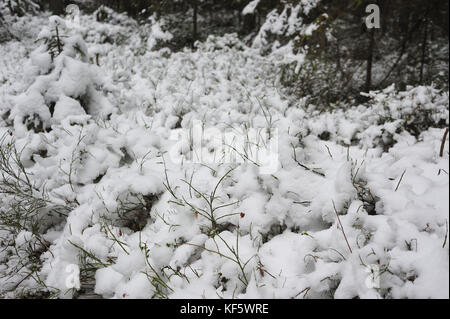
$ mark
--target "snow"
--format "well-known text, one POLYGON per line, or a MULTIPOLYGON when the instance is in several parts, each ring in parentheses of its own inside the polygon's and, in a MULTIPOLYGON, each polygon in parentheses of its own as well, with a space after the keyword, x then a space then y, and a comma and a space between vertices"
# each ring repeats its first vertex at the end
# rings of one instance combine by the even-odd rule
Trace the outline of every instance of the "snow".
POLYGON ((58 101, 55 106, 53 117, 56 121, 60 121, 64 120, 67 116, 76 115, 85 115, 86 113, 82 107, 81 106, 79 102, 69 97, 63 95, 58 101))
POLYGON ((257 7, 260 2, 260 0, 254 0, 250 2, 249 2, 245 8, 243 9, 242 14, 244 15, 253 14, 255 11, 257 7))
MULTIPOLYGON (((443 133, 442 122, 448 127, 448 93, 433 87, 417 86, 401 91, 394 87, 369 93, 370 102, 323 112, 318 112, 285 95, 274 85, 279 79, 276 71, 280 63, 302 63, 302 53, 293 53, 292 43, 276 48, 268 55, 259 54, 265 38, 262 33, 249 48, 234 35, 211 37, 193 50, 174 52, 156 48, 156 40, 169 41, 171 36, 154 22, 146 39, 139 35, 131 21, 120 24, 96 22, 92 16, 81 15, 79 29, 67 31, 63 51, 52 59, 43 43, 36 47, 32 42, 10 43, 1 46, 1 77, 14 79, 1 82, 1 103, 0 135, 15 143, 35 186, 50 202, 68 208, 67 217, 43 231, 49 248, 41 256, 40 279, 61 298, 75 297, 81 292, 66 287, 67 265, 77 265, 83 270, 93 266, 95 270, 88 280, 80 278, 83 290, 93 281, 93 293, 109 298, 449 298, 449 245, 447 241, 449 216, 449 141, 445 143, 443 158, 439 154, 443 133), (251 128, 278 129, 276 167, 266 172, 253 162, 201 164, 189 160, 191 130, 196 121, 217 132, 231 130, 242 137, 251 128), (373 266, 379 269, 380 286, 374 288, 367 284, 373 266), (103 41, 108 36, 126 34, 124 40, 103 41), (23 121, 34 115, 35 129, 28 128, 23 121), (420 128, 417 136, 407 130, 410 124, 420 128), (217 227, 207 218, 212 206, 217 227), (146 48, 139 55, 135 48, 146 48)), ((315 1, 303 1, 301 6, 274 16, 262 30, 275 33, 291 32, 288 27, 301 22, 300 12, 308 12, 315 1)), ((63 30, 65 21, 52 17, 49 22, 41 17, 44 30, 38 37, 50 39, 56 22, 63 30)), ((6 275, 20 256, 11 258, 0 252, 0 275, 6 275)), ((0 276, 0 296, 13 297, 7 276, 0 276)), ((15 246, 23 246, 35 236, 24 230, 15 237, 15 246)), ((1 213, 14 203, 14 198, 0 193, 1 213)), ((26 280, 20 283, 20 288, 40 289, 36 281, 26 280)), ((260 1, 252 1, 244 11, 244 15, 253 12, 260 1)), ((216 142, 205 140, 206 149, 212 149, 216 142)), ((11 278, 19 282, 23 273, 17 272, 11 278)), ((267 150, 262 142, 258 147, 267 150)))

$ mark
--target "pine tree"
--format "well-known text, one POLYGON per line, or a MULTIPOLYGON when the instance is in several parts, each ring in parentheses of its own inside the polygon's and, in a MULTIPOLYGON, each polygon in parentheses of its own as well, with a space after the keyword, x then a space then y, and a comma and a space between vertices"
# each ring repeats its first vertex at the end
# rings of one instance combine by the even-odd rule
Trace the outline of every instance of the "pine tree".
POLYGON ((101 92, 102 80, 97 66, 89 63, 88 50, 81 36, 66 28, 65 21, 56 16, 51 16, 49 27, 44 27, 40 33, 37 41, 41 45, 30 55, 29 67, 33 80, 27 90, 16 98, 16 105, 10 112, 9 120, 13 121, 16 132, 24 132, 29 129, 38 132, 49 130, 53 124, 57 124, 68 117, 89 114, 93 116, 105 117, 112 112, 112 106, 101 92))

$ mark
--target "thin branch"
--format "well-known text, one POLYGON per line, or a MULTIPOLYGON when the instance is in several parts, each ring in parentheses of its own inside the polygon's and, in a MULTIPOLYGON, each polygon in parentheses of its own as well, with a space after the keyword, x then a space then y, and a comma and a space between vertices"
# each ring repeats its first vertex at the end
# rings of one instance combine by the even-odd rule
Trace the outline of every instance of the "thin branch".
POLYGON ((443 157, 445 145, 447 137, 449 130, 449 128, 446 128, 446 129, 443 136, 440 149, 440 157, 443 157))
POLYGON ((342 224, 340 220, 339 215, 335 206, 334 200, 333 202, 332 200, 333 204, 334 210, 336 214, 337 218, 338 221, 342 232, 345 240, 347 244, 348 248, 350 252, 351 254, 352 252, 352 250, 349 243, 346 235, 342 224))

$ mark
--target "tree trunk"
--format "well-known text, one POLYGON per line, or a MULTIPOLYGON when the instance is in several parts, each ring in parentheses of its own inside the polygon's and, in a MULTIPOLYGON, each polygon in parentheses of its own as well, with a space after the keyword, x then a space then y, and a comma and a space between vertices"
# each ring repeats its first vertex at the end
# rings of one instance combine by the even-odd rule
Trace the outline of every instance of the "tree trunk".
POLYGON ((424 34, 422 44, 422 55, 421 59, 420 76, 420 84, 423 84, 424 64, 425 66, 426 58, 427 41, 428 35, 428 7, 427 9, 427 13, 425 19, 424 34))
POLYGON ((372 73, 373 57, 373 53, 375 40, 374 33, 374 29, 370 29, 369 32, 370 41, 368 51, 367 61, 366 80, 365 87, 365 91, 368 92, 371 90, 372 82, 372 73))
POLYGON ((62 0, 50 0, 50 12, 51 10, 53 14, 58 15, 62 15, 64 12, 64 4, 62 0))
POLYGON ((193 41, 194 43, 197 39, 198 28, 197 24, 198 14, 198 0, 193 0, 193 41))

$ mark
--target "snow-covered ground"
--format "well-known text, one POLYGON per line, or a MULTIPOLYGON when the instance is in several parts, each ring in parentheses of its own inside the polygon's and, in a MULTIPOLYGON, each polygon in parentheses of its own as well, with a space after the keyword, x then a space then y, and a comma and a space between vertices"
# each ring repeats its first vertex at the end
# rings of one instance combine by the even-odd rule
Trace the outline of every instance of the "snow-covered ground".
POLYGON ((256 49, 248 48, 236 36, 212 37, 192 50, 173 53, 166 49, 152 51, 157 40, 171 40, 157 27, 138 26, 120 14, 110 23, 96 22, 93 16, 82 15, 80 24, 66 29, 61 20, 45 17, 30 18, 28 34, 21 42, 13 41, 0 44, 0 130, 2 154, 0 184, 0 297, 28 296, 138 298, 449 298, 449 286, 449 148, 448 137, 440 157, 444 128, 449 125, 448 94, 432 87, 410 87, 402 93, 390 86, 381 92, 372 92, 366 105, 337 106, 324 113, 280 90, 276 56, 261 56, 256 49), (215 160, 196 161, 194 134, 196 122, 212 132, 227 132, 246 142, 255 153, 275 155, 277 165, 266 167, 240 144, 221 149, 209 135, 203 141, 215 160), (61 51, 56 42, 54 58, 48 53, 56 25, 64 36, 61 51), (223 150, 236 157, 235 161, 225 160, 223 150), (248 137, 256 130, 261 138, 248 137), (36 36, 48 42, 34 43, 36 36))

